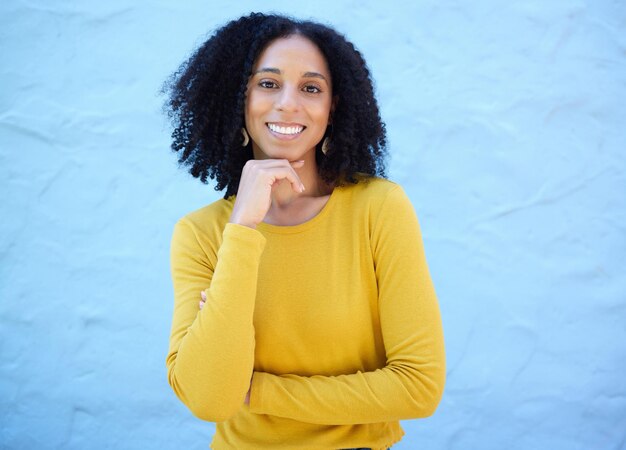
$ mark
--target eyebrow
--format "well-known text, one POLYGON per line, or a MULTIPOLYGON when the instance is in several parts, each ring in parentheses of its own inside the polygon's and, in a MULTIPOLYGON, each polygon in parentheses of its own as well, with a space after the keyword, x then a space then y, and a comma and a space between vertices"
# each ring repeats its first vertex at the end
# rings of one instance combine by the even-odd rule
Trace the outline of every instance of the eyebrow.
MULTIPOLYGON (((266 72, 274 73, 280 75, 281 73, 280 69, 276 68, 269 67, 265 67, 258 70, 253 73, 253 75, 266 72)), ((328 81, 325 76, 319 73, 315 72, 305 72, 302 77, 309 78, 319 78, 327 82, 328 84, 328 81)))

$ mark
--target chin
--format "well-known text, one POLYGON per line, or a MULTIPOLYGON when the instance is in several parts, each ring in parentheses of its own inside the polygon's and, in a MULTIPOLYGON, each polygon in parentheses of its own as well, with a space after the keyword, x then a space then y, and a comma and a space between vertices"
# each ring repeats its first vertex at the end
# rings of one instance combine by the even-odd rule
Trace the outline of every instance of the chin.
MULTIPOLYGON (((291 148, 279 148, 273 147, 266 150, 259 149, 259 155, 264 159, 286 159, 290 161, 294 161, 298 160, 305 159, 308 152, 299 149, 291 148)), ((314 148, 311 150, 314 152, 314 148)))

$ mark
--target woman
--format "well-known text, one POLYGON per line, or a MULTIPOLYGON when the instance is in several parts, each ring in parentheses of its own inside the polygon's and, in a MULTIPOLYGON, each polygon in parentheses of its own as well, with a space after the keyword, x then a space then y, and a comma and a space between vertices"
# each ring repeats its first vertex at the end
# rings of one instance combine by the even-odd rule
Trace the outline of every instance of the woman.
POLYGON ((186 216, 176 224, 172 240, 171 263, 175 302, 167 366, 169 382, 176 394, 198 418, 217 423, 213 449, 295 449, 388 448, 404 435, 398 420, 432 415, 441 397, 445 378, 443 337, 436 297, 428 272, 418 223, 410 202, 400 186, 384 178, 385 135, 368 71, 360 54, 343 36, 323 25, 272 15, 252 14, 225 25, 195 52, 170 81, 169 111, 175 126, 172 146, 196 178, 215 178, 218 190, 227 189, 224 198, 186 216))

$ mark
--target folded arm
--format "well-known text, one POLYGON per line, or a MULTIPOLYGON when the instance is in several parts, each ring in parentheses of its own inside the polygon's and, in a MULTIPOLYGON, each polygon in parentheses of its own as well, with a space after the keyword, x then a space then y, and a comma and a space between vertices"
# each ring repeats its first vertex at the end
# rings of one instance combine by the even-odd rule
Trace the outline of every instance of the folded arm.
POLYGON ((200 243, 197 228, 183 219, 175 225, 171 246, 171 268, 175 299, 169 350, 166 362, 169 382, 177 396, 199 418, 214 422, 226 420, 239 410, 248 391, 254 363, 254 338, 253 317, 257 283, 258 263, 265 244, 265 239, 258 231, 236 224, 227 224, 223 231, 222 242, 213 262, 200 243), (201 311, 197 308, 201 290, 205 292, 207 301, 201 311))
POLYGON ((356 424, 391 421, 429 416, 434 412, 441 398, 445 381, 445 361, 442 325, 435 291, 428 270, 418 221, 410 202, 400 187, 396 187, 388 195, 379 213, 379 217, 372 231, 371 242, 379 291, 379 313, 387 360, 386 366, 374 371, 336 376, 316 376, 306 377, 287 374, 279 376, 255 371, 252 381, 250 409, 253 413, 275 415, 305 422, 323 424, 356 424))

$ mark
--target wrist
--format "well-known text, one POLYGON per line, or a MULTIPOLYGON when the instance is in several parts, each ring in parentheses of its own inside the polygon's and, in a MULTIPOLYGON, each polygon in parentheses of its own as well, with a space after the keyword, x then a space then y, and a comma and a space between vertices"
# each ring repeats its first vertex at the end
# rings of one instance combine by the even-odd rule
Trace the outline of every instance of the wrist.
POLYGON ((229 224, 230 223, 236 224, 248 227, 254 229, 256 229, 257 225, 256 223, 240 218, 234 214, 232 214, 229 220, 229 224))

